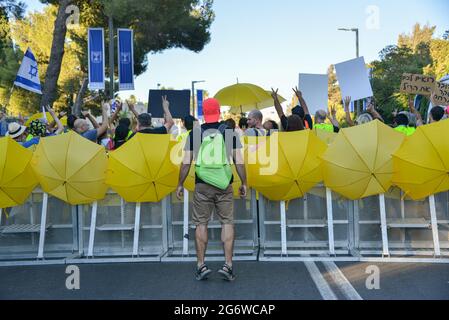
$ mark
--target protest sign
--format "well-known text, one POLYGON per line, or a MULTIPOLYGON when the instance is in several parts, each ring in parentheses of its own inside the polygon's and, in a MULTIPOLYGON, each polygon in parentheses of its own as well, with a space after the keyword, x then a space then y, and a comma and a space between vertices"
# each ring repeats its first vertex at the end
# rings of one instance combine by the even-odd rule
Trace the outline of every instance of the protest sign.
POLYGON ((303 97, 307 104, 309 111, 312 115, 317 111, 321 109, 328 111, 328 75, 326 74, 323 75, 319 74, 299 74, 299 84, 298 88, 302 93, 303 97))
POLYGON ((437 82, 431 95, 431 101, 434 106, 448 106, 449 104, 449 84, 445 84, 441 82, 437 82))
POLYGON ((150 90, 149 95, 149 101, 148 112, 151 113, 153 118, 163 118, 162 96, 166 96, 170 104, 170 112, 173 118, 181 119, 190 114, 190 104, 191 94, 190 90, 150 90))
POLYGON ((435 78, 429 76, 406 73, 402 75, 402 80, 401 85, 400 92, 410 94, 416 94, 430 96, 435 86, 436 82, 435 78))
POLYGON ((352 101, 355 101, 374 96, 369 78, 367 69, 364 58, 361 57, 356 59, 351 60, 341 63, 335 65, 338 80, 341 91, 342 97, 350 96, 352 99, 352 101))

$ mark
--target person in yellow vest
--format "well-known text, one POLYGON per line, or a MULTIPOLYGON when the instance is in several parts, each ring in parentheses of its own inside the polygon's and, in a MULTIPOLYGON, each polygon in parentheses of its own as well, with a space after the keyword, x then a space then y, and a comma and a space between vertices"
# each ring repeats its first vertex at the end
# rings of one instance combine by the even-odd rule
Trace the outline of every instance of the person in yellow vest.
POLYGON ((409 119, 406 114, 402 113, 400 113, 395 116, 395 121, 396 127, 393 129, 406 135, 407 136, 411 136, 416 130, 416 128, 409 126, 409 119))
POLYGON ((185 140, 189 135, 194 126, 194 125, 197 120, 197 119, 190 115, 189 115, 183 118, 182 121, 182 127, 184 130, 184 132, 180 133, 177 138, 178 143, 179 142, 185 140))
POLYGON ((318 110, 315 115, 315 121, 314 128, 316 129, 323 130, 329 132, 333 132, 338 133, 340 129, 339 123, 338 122, 336 118, 336 111, 334 107, 332 107, 331 111, 331 115, 330 115, 323 110, 318 110), (331 123, 326 123, 326 119, 329 119, 331 123))

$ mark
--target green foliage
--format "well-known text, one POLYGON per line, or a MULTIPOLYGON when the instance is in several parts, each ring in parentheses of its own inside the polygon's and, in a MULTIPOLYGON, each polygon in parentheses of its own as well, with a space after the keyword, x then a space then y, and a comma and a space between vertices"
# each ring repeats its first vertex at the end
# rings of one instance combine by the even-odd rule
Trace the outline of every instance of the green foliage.
MULTIPOLYGON (((394 45, 388 46, 381 51, 379 55, 379 60, 374 61, 370 66, 374 68, 373 75, 373 89, 377 107, 387 123, 393 123, 392 112, 397 109, 399 111, 407 109, 407 95, 399 93, 401 81, 401 77, 403 73, 408 73, 432 75, 439 78, 448 73, 449 73, 449 41, 445 40, 432 38, 435 28, 428 25, 422 27, 418 24, 416 24, 411 35, 399 35, 398 45, 394 45)), ((420 111, 424 113, 428 104, 428 99, 423 99, 420 111)))

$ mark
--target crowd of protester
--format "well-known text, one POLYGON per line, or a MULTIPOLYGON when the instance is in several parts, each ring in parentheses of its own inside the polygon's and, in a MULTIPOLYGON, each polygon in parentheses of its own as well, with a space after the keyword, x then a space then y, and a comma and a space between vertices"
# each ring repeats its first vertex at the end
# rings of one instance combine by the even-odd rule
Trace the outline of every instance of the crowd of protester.
MULTIPOLYGON (((23 117, 19 117, 18 121, 7 123, 5 113, 0 110, 0 136, 9 136, 23 146, 29 148, 37 145, 41 138, 58 135, 70 131, 74 131, 90 141, 97 143, 112 151, 118 149, 138 133, 145 134, 172 134, 177 141, 185 140, 194 127, 199 126, 199 121, 189 114, 181 120, 180 128, 177 127, 169 109, 169 101, 163 96, 163 104, 164 117, 162 126, 154 126, 151 114, 147 113, 138 113, 131 102, 126 101, 131 115, 131 119, 127 116, 120 116, 124 106, 120 101, 116 101, 116 109, 109 117, 110 103, 102 102, 102 112, 101 123, 97 123, 95 118, 89 111, 83 111, 79 117, 73 114, 67 115, 67 126, 63 126, 60 119, 67 114, 63 112, 58 115, 51 107, 45 107, 52 119, 35 119, 26 126, 23 117)), ((277 131, 284 131, 288 132, 312 129, 338 133, 341 127, 336 116, 336 111, 334 107, 329 110, 318 110, 312 120, 307 103, 298 88, 292 89, 299 102, 297 106, 293 107, 289 116, 285 114, 280 102, 277 90, 272 89, 273 102, 281 123, 270 119, 265 121, 262 112, 258 110, 251 110, 246 117, 241 117, 238 122, 230 118, 221 122, 226 128, 234 131, 240 136, 268 136, 277 131)), ((428 121, 424 121, 419 113, 415 108, 413 99, 409 99, 408 111, 394 111, 392 127, 397 131, 409 136, 415 132, 416 128, 424 124, 440 121, 449 117, 449 107, 435 106, 430 111, 428 121)), ((367 123, 377 119, 384 122, 373 101, 369 100, 365 111, 353 119, 350 111, 351 97, 345 97, 344 106, 346 125, 350 127, 367 123)))

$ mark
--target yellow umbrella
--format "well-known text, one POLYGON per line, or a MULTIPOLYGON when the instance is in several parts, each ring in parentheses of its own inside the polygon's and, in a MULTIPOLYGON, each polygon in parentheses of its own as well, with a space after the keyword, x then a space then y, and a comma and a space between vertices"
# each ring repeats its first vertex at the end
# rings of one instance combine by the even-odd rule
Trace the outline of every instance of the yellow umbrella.
MULTIPOLYGON (((257 104, 261 104, 271 100, 271 103, 273 100, 270 94, 266 91, 260 87, 253 84, 243 83, 226 87, 221 90, 213 97, 218 100, 222 106, 228 106, 239 112, 243 113, 256 108, 257 104), (243 109, 245 105, 246 110, 243 109)), ((273 104, 269 105, 272 106, 273 104)))
MULTIPOLYGON (((41 112, 33 115, 26 121, 25 126, 27 126, 28 127, 30 123, 34 120, 43 119, 46 117, 50 124, 53 120, 52 115, 51 117, 50 113, 46 112, 45 115, 41 112)), ((60 120, 63 126, 67 126, 67 116, 65 116, 60 119, 60 120)))
POLYGON ((337 134, 333 132, 331 132, 324 130, 314 128, 313 130, 317 137, 328 145, 329 145, 334 141, 337 136, 337 134))
POLYGON ((408 137, 400 149, 393 155, 394 159, 394 171, 393 182, 397 185, 409 196, 415 200, 424 198, 428 196, 449 190, 449 141, 448 137, 449 129, 449 119, 435 123, 419 127, 413 135, 408 137))
MULTIPOLYGON (((273 107, 274 106, 274 102, 272 97, 271 96, 271 91, 266 91, 266 92, 269 96, 269 98, 261 102, 258 102, 244 105, 236 107, 232 107, 229 111, 230 113, 234 113, 234 114, 247 112, 251 111, 255 109, 261 110, 267 108, 273 107)), ((282 103, 286 101, 286 99, 279 95, 278 94, 279 100, 279 102, 282 103)))
POLYGON ((120 148, 110 154, 107 178, 107 183, 121 196, 128 202, 159 202, 172 192, 176 190, 179 176, 179 166, 172 161, 171 154, 176 142, 171 140, 171 135, 158 135, 138 134, 120 148))
POLYGON ((0 138, 0 208, 4 208, 11 207, 23 204, 36 186, 38 182, 31 168, 31 164, 30 163, 33 155, 31 151, 22 147, 10 137, 0 138))
POLYGON ((342 129, 334 141, 323 156, 323 169, 325 185, 334 191, 352 200, 359 199, 387 192, 392 184, 393 164, 392 159, 392 155, 401 145, 405 136, 400 133, 395 131, 381 122, 377 120, 363 125, 350 128, 342 129))
POLYGON ((249 186, 257 190, 270 200, 277 201, 286 201, 301 197, 322 180, 321 162, 320 157, 326 150, 326 146, 311 130, 306 131, 273 133, 270 137, 246 137, 247 141, 247 147, 245 153, 246 164, 249 186))
POLYGON ((91 203, 97 200, 103 199, 107 190, 107 186, 105 182, 107 166, 107 157, 104 148, 92 142, 73 132, 70 132, 66 134, 52 137, 42 138, 34 154, 32 162, 34 171, 44 191, 64 201, 73 205, 91 203))

